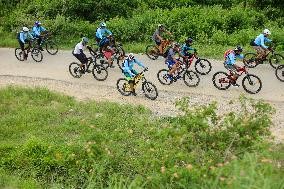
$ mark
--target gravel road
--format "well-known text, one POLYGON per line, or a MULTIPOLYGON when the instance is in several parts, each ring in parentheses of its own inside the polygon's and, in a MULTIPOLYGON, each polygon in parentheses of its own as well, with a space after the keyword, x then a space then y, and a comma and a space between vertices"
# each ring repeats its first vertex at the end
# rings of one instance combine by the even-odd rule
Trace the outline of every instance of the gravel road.
MULTIPOLYGON (((122 77, 122 74, 118 67, 109 70, 109 75, 106 81, 101 82, 94 79, 91 74, 85 75, 79 79, 75 79, 69 74, 68 67, 70 63, 77 60, 73 57, 70 51, 59 51, 58 55, 52 56, 43 51, 44 57, 42 63, 36 63, 29 57, 27 61, 23 62, 18 61, 14 55, 14 49, 0 48, 0 87, 11 85, 18 85, 32 87, 37 86, 49 88, 51 90, 61 92, 65 94, 73 96, 80 100, 86 100, 90 99, 100 101, 111 101, 121 103, 128 103, 145 106, 152 110, 153 114, 159 116, 168 115, 175 116, 178 112, 174 105, 175 101, 185 96, 190 97, 192 105, 199 104, 207 104, 212 101, 217 101, 219 114, 225 111, 238 110, 237 105, 230 104, 229 101, 237 99, 242 94, 255 99, 262 99, 272 104, 276 109, 276 113, 273 119, 274 126, 272 130, 277 142, 284 142, 284 83, 277 80, 274 74, 274 70, 268 65, 261 65, 256 68, 248 70, 249 72, 259 76, 263 84, 263 88, 258 94, 252 95, 246 94, 242 87, 236 88, 230 88, 225 91, 221 91, 215 88, 212 83, 212 77, 215 72, 225 70, 221 61, 211 60, 213 68, 209 74, 204 76, 200 76, 201 80, 199 86, 194 88, 187 87, 181 80, 169 86, 162 86, 157 79, 156 75, 159 70, 166 67, 162 58, 155 61, 150 60, 146 55, 137 55, 136 57, 145 64, 150 69, 146 74, 146 78, 157 86, 159 93, 157 100, 153 101, 145 98, 142 93, 138 91, 138 96, 134 97, 133 96, 125 97, 120 95, 116 88, 116 82, 118 78, 122 77)), ((238 80, 239 84, 241 84, 241 80, 238 80)))

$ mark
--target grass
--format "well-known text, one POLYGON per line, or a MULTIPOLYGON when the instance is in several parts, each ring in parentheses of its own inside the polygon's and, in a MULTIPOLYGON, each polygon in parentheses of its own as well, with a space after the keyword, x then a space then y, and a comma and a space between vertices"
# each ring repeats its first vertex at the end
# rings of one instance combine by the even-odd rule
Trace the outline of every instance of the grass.
POLYGON ((283 162, 284 146, 273 146, 265 140, 270 134, 268 129, 271 123, 271 114, 273 110, 269 105, 259 101, 255 102, 244 98, 239 99, 245 107, 249 103, 254 108, 248 112, 243 106, 242 114, 229 113, 221 117, 216 117, 216 103, 206 107, 189 108, 187 98, 180 101, 176 104, 186 115, 173 118, 154 118, 149 110, 142 106, 120 105, 108 102, 97 103, 93 101, 83 102, 77 102, 74 98, 51 92, 46 89, 37 88, 33 89, 14 87, 8 87, 0 90, 0 188, 165 188, 221 188, 283 188, 283 162))

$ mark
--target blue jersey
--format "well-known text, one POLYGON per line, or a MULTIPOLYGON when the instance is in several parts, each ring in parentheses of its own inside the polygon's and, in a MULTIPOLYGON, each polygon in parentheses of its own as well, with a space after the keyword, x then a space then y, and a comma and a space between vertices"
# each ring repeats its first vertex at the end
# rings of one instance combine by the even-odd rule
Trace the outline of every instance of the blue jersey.
POLYGON ((188 46, 185 44, 184 44, 181 49, 182 49, 181 54, 185 56, 189 56, 189 52, 187 52, 191 50, 195 51, 195 48, 193 48, 189 46, 188 46))
POLYGON ((98 28, 96 32, 96 37, 100 39, 104 39, 102 38, 105 37, 106 32, 107 34, 108 35, 112 35, 111 31, 107 30, 109 29, 103 28, 98 28))
POLYGON ((236 55, 234 51, 230 51, 232 52, 230 53, 226 56, 225 63, 225 64, 230 65, 234 65, 236 62, 236 58, 244 59, 242 58, 244 58, 243 54, 237 55, 236 55))
POLYGON ((267 42, 271 43, 270 42, 272 41, 263 35, 265 34, 261 34, 258 36, 257 37, 254 41, 254 43, 258 46, 260 46, 266 49, 269 48, 264 44, 267 42))
POLYGON ((135 75, 131 72, 133 69, 134 64, 136 64, 144 68, 145 68, 144 64, 136 59, 135 57, 133 60, 129 60, 129 59, 124 60, 123 65, 123 69, 124 73, 127 73, 131 76, 135 75))
POLYGON ((21 31, 19 34, 19 40, 23 43, 25 43, 25 40, 28 39, 33 39, 33 37, 30 32, 25 32, 21 31))
POLYGON ((40 36, 41 32, 42 32, 47 30, 43 27, 41 26, 34 26, 32 29, 33 35, 37 37, 40 36))

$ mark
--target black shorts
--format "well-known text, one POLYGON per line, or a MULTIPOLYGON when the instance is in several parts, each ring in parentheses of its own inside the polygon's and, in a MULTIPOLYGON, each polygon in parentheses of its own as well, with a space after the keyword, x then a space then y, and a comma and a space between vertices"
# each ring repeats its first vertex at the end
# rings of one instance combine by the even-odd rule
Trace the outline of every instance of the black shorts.
POLYGON ((87 64, 88 60, 85 54, 74 54, 74 50, 72 53, 82 64, 87 64))
POLYGON ((25 47, 24 48, 25 44, 26 43, 24 43, 20 40, 18 39, 19 44, 22 51, 24 51, 25 47))

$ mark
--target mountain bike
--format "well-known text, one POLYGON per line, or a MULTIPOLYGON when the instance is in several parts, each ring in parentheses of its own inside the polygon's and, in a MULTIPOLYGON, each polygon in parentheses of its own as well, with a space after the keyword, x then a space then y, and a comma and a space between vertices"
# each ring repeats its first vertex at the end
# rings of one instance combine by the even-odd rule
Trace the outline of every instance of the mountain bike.
MULTIPOLYGON (((94 56, 87 58, 88 59, 88 63, 85 65, 86 67, 87 68, 81 67, 79 63, 73 62, 69 65, 69 73, 75 78, 79 78, 84 74, 93 72, 92 73, 93 76, 96 80, 101 81, 105 81, 108 76, 108 71, 101 65, 96 64, 96 61, 94 56), (91 65, 93 65, 92 69, 91 66, 91 65)), ((91 48, 89 48, 90 52, 92 51, 91 48)))
POLYGON ((171 68, 172 67, 168 67, 168 69, 162 69, 157 73, 157 77, 160 83, 164 85, 169 85, 176 81, 180 79, 183 79, 184 83, 188 86, 191 87, 195 87, 199 85, 200 79, 197 73, 191 70, 189 70, 189 67, 190 65, 186 63, 181 63, 180 67, 178 69, 176 74, 172 76, 172 80, 170 77, 169 79, 169 72, 171 68))
MULTIPOLYGON (((133 80, 134 80, 134 84, 133 86, 134 90, 136 89, 140 81, 142 80, 142 90, 146 97, 152 100, 155 100, 158 96, 158 92, 156 86, 152 83, 146 80, 144 73, 148 70, 144 69, 143 71, 135 76, 133 80)), ((117 82, 117 88, 120 93, 125 96, 128 96, 132 94, 132 91, 128 80, 124 78, 120 78, 117 82)))
POLYGON ((163 51, 162 55, 161 53, 160 55, 159 46, 155 44, 148 45, 146 48, 146 52, 145 53, 150 59, 155 60, 160 56, 164 56, 163 54, 165 53, 167 48, 169 47, 172 41, 173 40, 166 39, 161 42, 163 51))
POLYGON ((28 44, 28 46, 24 49, 26 53, 26 57, 25 55, 21 49, 22 48, 15 48, 15 55, 18 60, 21 61, 27 60, 29 52, 30 54, 31 52, 31 56, 33 60, 37 62, 41 62, 43 58, 43 55, 41 51, 39 51, 41 50, 35 47, 32 47, 32 42, 31 40, 28 44))
POLYGON ((257 65, 265 63, 267 60, 271 66, 272 66, 275 70, 277 66, 280 65, 284 64, 284 58, 282 55, 275 52, 275 44, 274 44, 269 48, 269 52, 266 54, 267 55, 259 60, 256 60, 257 54, 258 53, 250 52, 245 54, 244 57, 243 62, 247 67, 252 68, 256 67, 257 65))
MULTIPOLYGON (((243 74, 245 74, 245 76, 242 80, 242 85, 244 89, 247 93, 254 94, 258 93, 261 90, 262 86, 262 82, 258 76, 251 74, 248 73, 247 67, 246 65, 244 66, 239 68, 237 71, 238 76, 240 76, 243 74)), ((212 78, 213 84, 217 89, 222 90, 226 90, 233 84, 231 83, 235 83, 237 80, 234 81, 233 76, 234 75, 232 71, 230 69, 228 75, 226 72, 220 71, 215 73, 212 78)))
MULTIPOLYGON (((50 55, 54 55, 58 53, 58 46, 52 39, 52 33, 50 32, 45 32, 40 36, 42 40, 41 42, 41 46, 44 46, 46 50, 50 55)), ((35 44, 32 46, 39 48, 39 45, 38 47, 37 42, 38 38, 37 37, 35 41, 34 39, 35 44)))
POLYGON ((206 59, 202 59, 197 57, 197 53, 196 52, 192 54, 190 58, 183 59, 184 64, 188 65, 188 67, 190 67, 194 59, 196 59, 194 67, 195 67, 195 71, 200 74, 202 75, 206 75, 207 74, 211 71, 212 67, 211 63, 206 59))
POLYGON ((275 74, 278 80, 281 80, 279 81, 284 82, 284 65, 280 65, 276 68, 275 73, 275 74))

